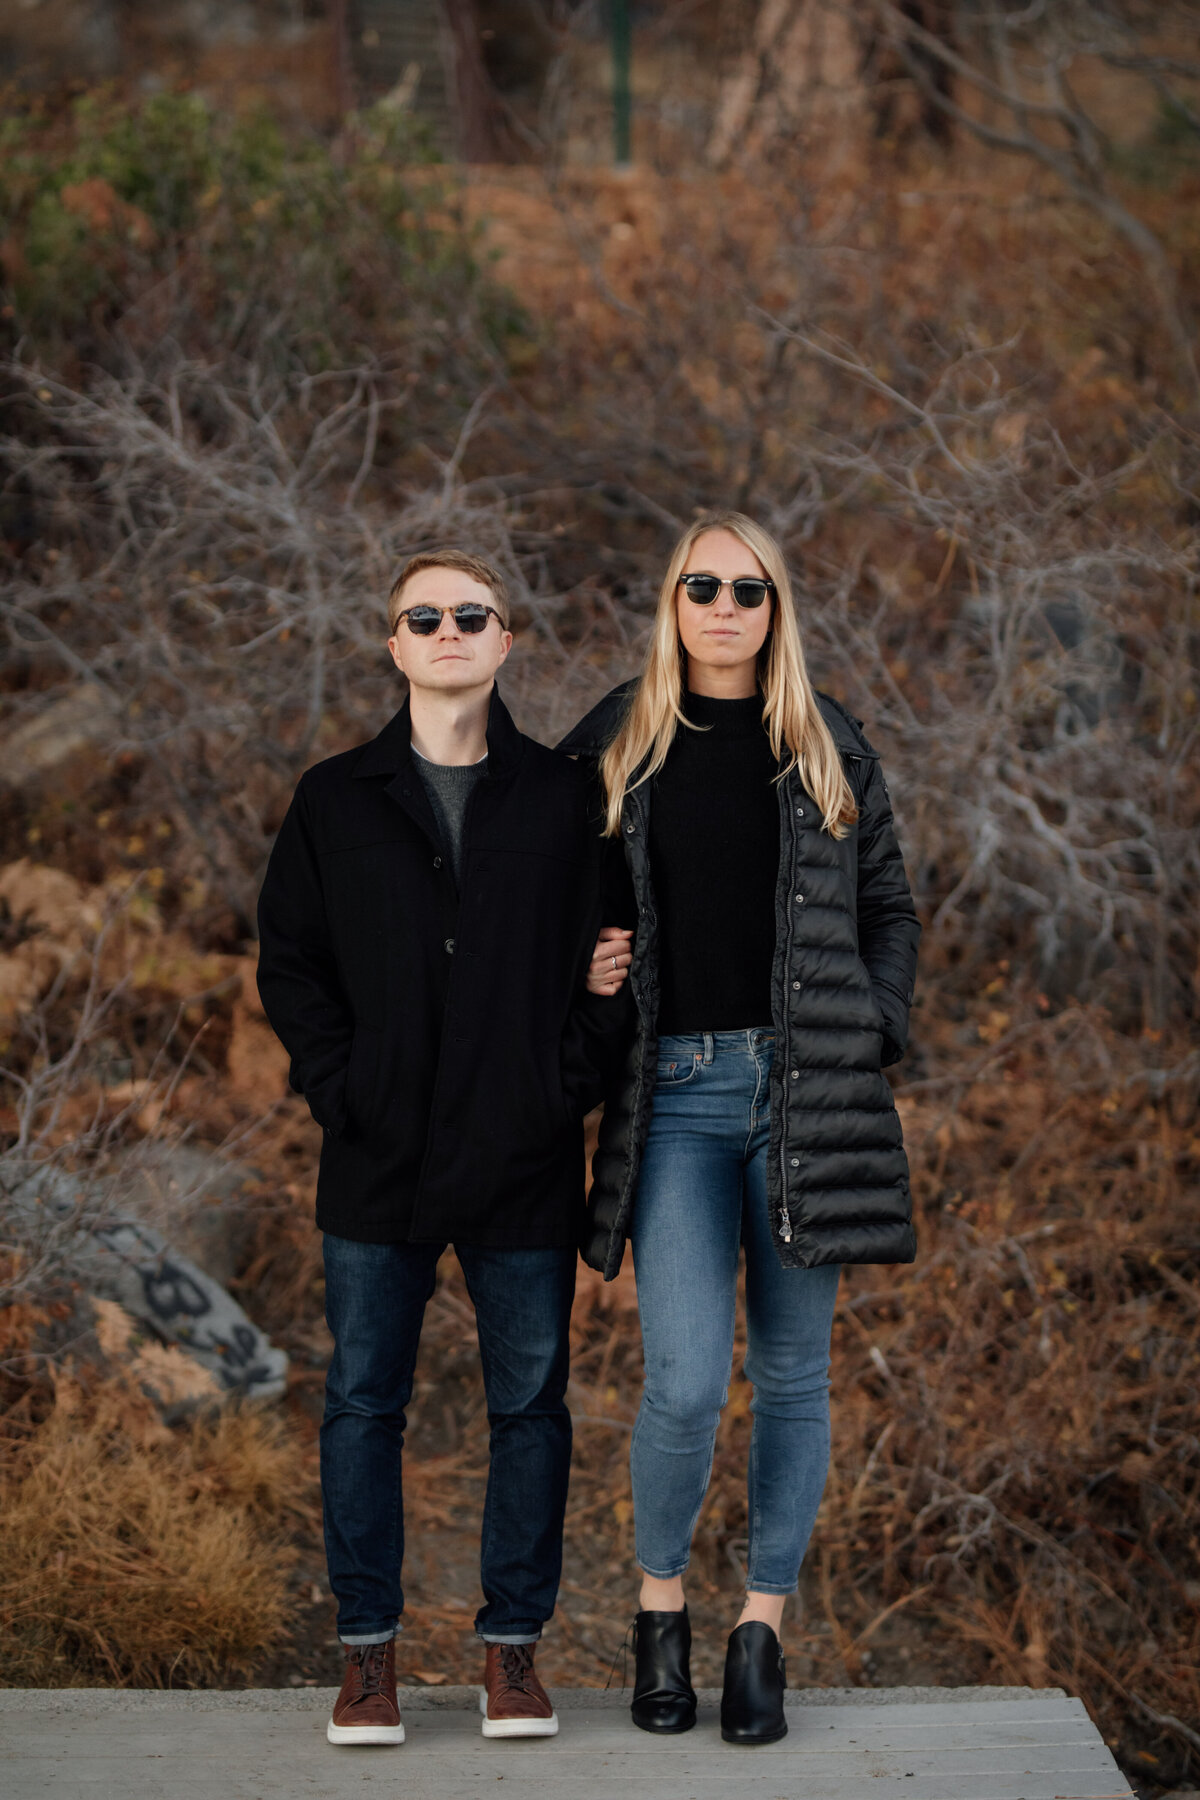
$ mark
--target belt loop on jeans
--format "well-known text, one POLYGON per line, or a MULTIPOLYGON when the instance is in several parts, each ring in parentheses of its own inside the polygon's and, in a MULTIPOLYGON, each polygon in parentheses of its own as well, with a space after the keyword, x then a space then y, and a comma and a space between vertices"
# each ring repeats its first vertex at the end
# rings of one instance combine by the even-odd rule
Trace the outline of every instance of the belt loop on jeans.
POLYGON ((702 1033, 704 1049, 703 1054, 703 1062, 705 1066, 711 1065, 714 1059, 714 1034, 707 1032, 702 1033))

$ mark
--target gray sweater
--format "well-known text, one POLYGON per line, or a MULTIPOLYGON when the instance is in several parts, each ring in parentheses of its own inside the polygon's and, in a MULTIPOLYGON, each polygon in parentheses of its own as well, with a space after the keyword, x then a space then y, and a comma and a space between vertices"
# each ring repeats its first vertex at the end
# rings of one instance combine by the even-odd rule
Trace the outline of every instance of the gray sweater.
POLYGON ((456 886, 460 880, 463 823, 468 800, 473 789, 486 772, 488 759, 486 755, 473 765, 443 765, 432 762, 413 749, 414 762, 423 780, 445 849, 450 858, 456 886))

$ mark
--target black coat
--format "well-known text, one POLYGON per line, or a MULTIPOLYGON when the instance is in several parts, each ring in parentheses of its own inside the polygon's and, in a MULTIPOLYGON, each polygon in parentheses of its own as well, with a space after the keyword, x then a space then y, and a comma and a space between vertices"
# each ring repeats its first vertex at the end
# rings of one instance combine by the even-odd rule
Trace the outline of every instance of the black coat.
MULTIPOLYGON (((818 695, 860 810, 858 821, 840 841, 821 829, 821 814, 794 769, 778 787, 780 830, 772 1000, 775 1047, 771 1080, 767 1193, 776 1250, 784 1267, 912 1261, 915 1253, 907 1163, 891 1088, 881 1069, 904 1054, 920 933, 876 752, 839 702, 818 695)), ((649 1126, 655 1075, 659 972, 656 911, 648 849, 653 782, 632 789, 625 804, 621 829, 638 912, 631 980, 639 1024, 620 1086, 608 1100, 595 1159, 582 1255, 610 1280, 620 1267, 636 1194, 639 1165, 649 1126)), ((632 683, 608 695, 559 747, 589 762, 599 757, 623 717, 632 683)))
POLYGON ((469 799, 464 825, 460 894, 412 753, 407 703, 372 742, 316 765, 303 775, 272 852, 259 904, 259 988, 267 1015, 291 1056, 291 1080, 324 1130, 317 1198, 317 1225, 333 1234, 366 1242, 453 1241, 488 1247, 570 1246, 578 1240, 583 1204, 582 1121, 627 1043, 629 1004, 588 997, 582 984, 599 923, 601 846, 585 769, 519 733, 496 694, 487 721, 488 769, 469 799))

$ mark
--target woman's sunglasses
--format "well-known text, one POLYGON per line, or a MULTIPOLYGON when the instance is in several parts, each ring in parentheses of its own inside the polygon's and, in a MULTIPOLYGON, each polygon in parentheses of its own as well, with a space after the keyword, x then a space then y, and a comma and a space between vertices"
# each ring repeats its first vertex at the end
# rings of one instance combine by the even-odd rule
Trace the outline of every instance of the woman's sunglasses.
POLYGON ((407 622, 410 631, 417 636, 432 636, 439 631, 445 611, 452 613, 457 630, 466 635, 475 635, 485 630, 489 617, 495 617, 504 629, 504 621, 495 609, 483 603, 462 603, 452 607, 441 608, 428 604, 415 606, 397 615, 396 630, 402 622, 407 622))
POLYGON ((692 573, 679 577, 689 600, 698 605, 709 605, 715 602, 722 587, 730 586, 735 603, 743 609, 753 609, 762 605, 768 593, 774 591, 774 584, 765 578, 748 578, 722 579, 710 574, 692 573))

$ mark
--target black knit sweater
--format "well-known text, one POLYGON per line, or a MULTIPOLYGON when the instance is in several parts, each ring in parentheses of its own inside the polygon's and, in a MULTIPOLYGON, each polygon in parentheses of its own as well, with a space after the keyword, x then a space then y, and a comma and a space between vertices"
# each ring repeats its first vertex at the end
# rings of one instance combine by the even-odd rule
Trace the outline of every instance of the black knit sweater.
POLYGON ((699 730, 680 726, 666 762, 654 781, 649 840, 652 878, 658 908, 662 982, 658 1029, 661 1035, 748 1028, 771 1024, 771 976, 775 937, 775 901, 780 835, 775 761, 762 720, 762 699, 723 700, 687 693, 685 714, 699 730))

